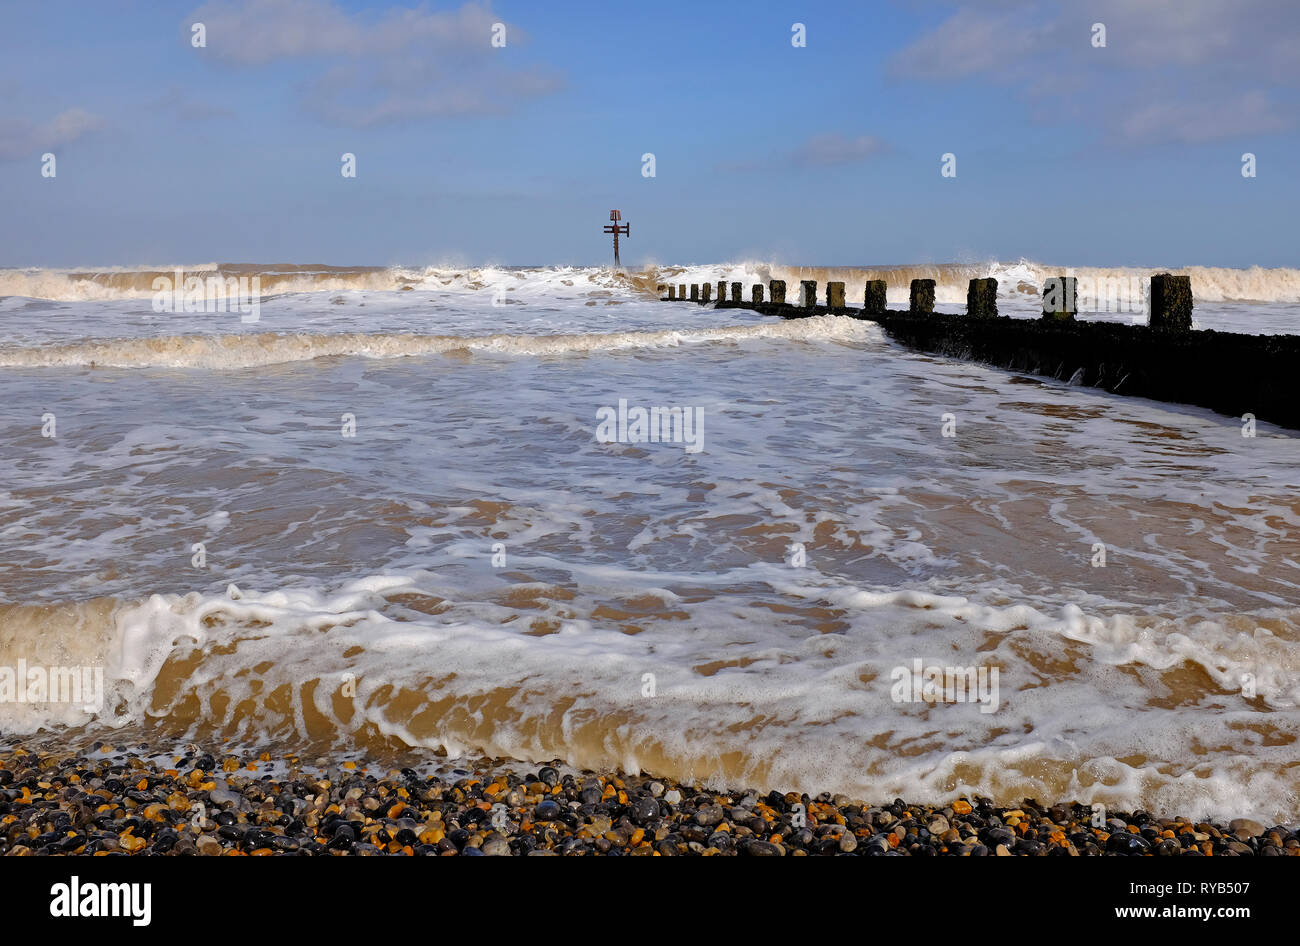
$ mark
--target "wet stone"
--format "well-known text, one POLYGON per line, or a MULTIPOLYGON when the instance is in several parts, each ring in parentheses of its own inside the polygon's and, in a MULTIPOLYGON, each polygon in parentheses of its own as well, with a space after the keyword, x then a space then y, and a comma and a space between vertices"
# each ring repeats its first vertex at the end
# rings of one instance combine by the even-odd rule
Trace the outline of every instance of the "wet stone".
POLYGON ((725 813, 723 809, 720 805, 710 805, 700 809, 694 814, 694 821, 698 824, 704 826, 712 826, 721 823, 725 817, 725 813))
POLYGON ((538 804, 534 810, 534 815, 537 820, 542 821, 553 821, 560 817, 561 811, 560 806, 554 801, 546 800, 538 804))
POLYGON ((1229 825, 1230 831, 1240 840, 1262 836, 1266 830, 1265 826, 1255 820, 1243 819, 1233 819, 1229 825))
POLYGON ((653 797, 639 796, 630 801, 629 808, 629 817, 638 824, 645 825, 659 816, 659 804, 653 797))

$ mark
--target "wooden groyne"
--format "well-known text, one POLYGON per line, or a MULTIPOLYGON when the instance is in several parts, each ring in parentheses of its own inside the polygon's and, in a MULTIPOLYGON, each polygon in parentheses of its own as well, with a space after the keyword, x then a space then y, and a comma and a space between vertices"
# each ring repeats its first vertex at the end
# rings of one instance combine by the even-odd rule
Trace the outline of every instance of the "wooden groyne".
MULTIPOLYGON (((1192 329, 1193 296, 1189 276, 1152 275, 1147 326, 1078 320, 1074 277, 1049 278, 1043 288, 1043 313, 1040 319, 1010 318, 997 313, 997 282, 993 279, 971 279, 965 314, 934 313, 934 280, 912 280, 907 311, 886 309, 884 280, 867 281, 859 304, 847 297, 844 282, 830 282, 821 296, 816 281, 800 281, 796 304, 786 304, 786 283, 780 279, 752 287, 749 302, 740 300, 741 283, 732 283, 730 299, 719 282, 719 301, 710 302, 707 284, 701 294, 691 287, 691 299, 721 308, 742 308, 785 319, 834 314, 876 321, 892 339, 912 349, 1100 388, 1109 392, 1203 407, 1238 418, 1250 416, 1300 431, 1300 335, 1253 335, 1192 329)), ((660 286, 667 302, 675 299, 674 287, 660 286)))

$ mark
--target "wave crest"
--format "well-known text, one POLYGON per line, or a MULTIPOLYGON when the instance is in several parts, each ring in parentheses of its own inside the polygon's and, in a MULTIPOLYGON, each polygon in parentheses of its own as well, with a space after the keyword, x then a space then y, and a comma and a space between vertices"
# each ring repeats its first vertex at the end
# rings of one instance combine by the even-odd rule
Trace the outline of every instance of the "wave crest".
POLYGON ((843 316, 821 316, 816 318, 696 329, 553 335, 499 334, 484 336, 433 335, 409 333, 377 333, 297 334, 277 333, 194 335, 89 340, 75 343, 10 349, 0 352, 0 367, 148 367, 238 369, 305 361, 336 356, 387 358, 434 355, 465 351, 527 356, 597 352, 639 348, 672 347, 684 344, 760 339, 859 342, 873 338, 874 324, 843 316))
MULTIPOLYGON (((963 303, 969 278, 998 278, 1002 295, 1036 295, 1046 277, 1065 273, 1096 279, 1144 278, 1165 271, 1191 276, 1195 298, 1209 302, 1300 302, 1300 269, 1251 267, 1069 267, 1022 260, 1012 262, 940 263, 853 267, 800 266, 773 262, 753 261, 697 265, 649 265, 636 272, 597 267, 344 267, 283 264, 206 264, 182 268, 185 277, 220 278, 258 277, 263 294, 356 291, 426 291, 468 293, 501 289, 546 291, 560 289, 622 290, 639 294, 653 294, 660 283, 740 282, 746 286, 782 278, 792 285, 802 279, 846 281, 851 299, 867 279, 886 279, 891 301, 905 299, 912 278, 934 278, 938 302, 963 303)), ((157 279, 176 280, 176 268, 139 267, 96 270, 46 269, 0 269, 0 297, 15 296, 60 301, 107 301, 152 298, 157 279)))

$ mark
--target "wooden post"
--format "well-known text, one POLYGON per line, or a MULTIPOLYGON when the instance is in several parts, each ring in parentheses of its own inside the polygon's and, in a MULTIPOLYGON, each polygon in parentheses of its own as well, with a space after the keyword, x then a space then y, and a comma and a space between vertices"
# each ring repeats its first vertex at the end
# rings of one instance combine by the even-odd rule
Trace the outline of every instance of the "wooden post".
POLYGON ((676 287, 673 285, 668 285, 668 300, 676 300, 676 287))
POLYGON ((667 289, 667 284, 657 284, 657 291, 660 295, 661 301, 665 298, 667 289))
POLYGON ((742 284, 739 282, 731 282, 731 302, 740 303, 743 301, 742 294, 742 284))
POLYGON ((1177 276, 1164 273, 1151 276, 1149 326, 1154 329, 1175 332, 1190 331, 1192 327, 1193 298, 1189 276, 1177 276))
POLYGON ((1050 277, 1045 281, 1042 291, 1042 319, 1075 320, 1077 309, 1077 277, 1058 276, 1060 277, 1050 277))
POLYGON ((926 314, 933 313, 935 293, 935 281, 931 279, 912 279, 910 287, 910 312, 914 314, 926 314))
POLYGON ((845 282, 828 282, 827 287, 827 307, 833 310, 845 308, 845 282))
POLYGON ((970 279, 968 288, 967 315, 981 317, 997 317, 997 288, 998 284, 996 278, 970 279))
POLYGON ((691 284, 690 289, 690 301, 698 301, 699 297, 699 284, 691 284))
POLYGON ((704 283, 701 287, 701 302, 706 303, 711 301, 712 285, 711 283, 704 283))
POLYGON ((757 305, 764 303, 764 287, 760 284, 753 284, 751 292, 751 298, 753 303, 757 305))
POLYGON ((686 299, 687 295, 687 289, 686 284, 681 284, 679 287, 679 298, 686 299))
POLYGON ((883 313, 886 309, 886 280, 868 280, 865 287, 863 313, 876 314, 883 313))
POLYGON ((817 288, 817 281, 803 280, 800 283, 800 305, 804 307, 814 307, 816 304, 817 288))
POLYGON ((727 298, 727 293, 726 282, 722 281, 717 282, 718 294, 717 298, 719 303, 725 302, 727 298))
POLYGON ((777 305, 785 305, 786 285, 785 280, 769 280, 769 286, 771 302, 777 305))

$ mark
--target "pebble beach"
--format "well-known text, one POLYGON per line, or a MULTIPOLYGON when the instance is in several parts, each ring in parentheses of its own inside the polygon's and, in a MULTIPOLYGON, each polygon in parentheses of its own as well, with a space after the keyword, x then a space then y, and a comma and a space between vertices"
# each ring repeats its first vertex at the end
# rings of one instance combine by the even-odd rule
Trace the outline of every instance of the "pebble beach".
POLYGON ((979 796, 954 799, 943 805, 911 804, 902 799, 869 802, 844 796, 706 789, 642 775, 584 773, 490 761, 455 768, 391 768, 354 760, 338 763, 201 751, 161 752, 96 744, 83 753, 14 747, 0 751, 0 856, 90 855, 95 856, 379 856, 1298 856, 1300 851, 1298 828, 1239 819, 1224 824, 1141 812, 1107 812, 1102 825, 1090 806, 1074 803, 1044 805, 1030 799, 1005 807, 979 796))

